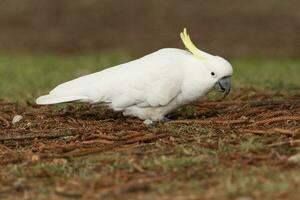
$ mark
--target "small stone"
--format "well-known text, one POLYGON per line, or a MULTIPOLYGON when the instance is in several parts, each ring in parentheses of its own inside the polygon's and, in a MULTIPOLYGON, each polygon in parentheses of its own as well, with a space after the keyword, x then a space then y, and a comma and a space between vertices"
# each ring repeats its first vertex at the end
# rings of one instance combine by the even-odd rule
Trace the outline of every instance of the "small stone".
POLYGON ((288 162, 295 163, 300 163, 300 153, 299 153, 297 154, 296 154, 292 156, 290 156, 287 160, 288 162))
POLYGON ((153 121, 149 119, 145 119, 147 120, 143 120, 145 121, 143 122, 146 126, 150 126, 153 125, 153 121))
POLYGON ((58 159, 53 159, 53 161, 52 162, 56 165, 63 165, 67 164, 67 160, 62 158, 56 158, 58 159))
POLYGON ((37 155, 32 155, 31 160, 32 162, 36 162, 40 160, 40 157, 37 155))
POLYGON ((13 125, 19 122, 23 119, 23 116, 19 115, 15 115, 12 121, 12 123, 13 125))
POLYGON ((247 117, 243 115, 244 116, 239 117, 241 118, 239 119, 246 120, 249 118, 247 117))

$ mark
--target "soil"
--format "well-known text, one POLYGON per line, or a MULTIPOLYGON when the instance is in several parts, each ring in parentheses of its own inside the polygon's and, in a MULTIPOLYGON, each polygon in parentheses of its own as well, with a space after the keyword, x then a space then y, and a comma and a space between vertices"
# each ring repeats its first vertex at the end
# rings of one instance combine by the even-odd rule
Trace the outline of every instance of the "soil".
MULTIPOLYGON (((87 105, 70 105, 62 107, 52 106, 37 106, 30 103, 26 106, 0 101, 0 165, 27 163, 36 163, 51 159, 68 159, 107 152, 133 152, 143 156, 155 154, 157 146, 153 145, 157 142, 164 145, 169 149, 174 148, 174 131, 184 125, 191 126, 198 126, 212 130, 215 134, 211 142, 201 141, 196 144, 211 149, 217 149, 221 138, 225 144, 232 145, 240 144, 240 138, 247 134, 260 136, 268 150, 254 154, 244 154, 239 153, 228 155, 220 160, 231 165, 232 159, 249 165, 256 164, 268 158, 273 148, 300 146, 300 97, 295 95, 277 94, 267 95, 249 91, 234 95, 231 99, 220 101, 213 101, 203 100, 175 112, 170 122, 160 123, 153 127, 146 127, 140 119, 124 117, 119 113, 114 113, 104 107, 87 105), (14 116, 22 114, 23 118, 15 124, 11 123, 14 116), (279 137, 264 137, 268 135, 275 135, 279 137)), ((191 136, 183 133, 175 137, 175 143, 188 144, 195 142, 191 136)), ((288 158, 284 156, 272 159, 271 164, 280 164, 288 158)), ((131 187, 131 179, 126 179, 127 187, 131 187)), ((135 173, 131 173, 126 176, 134 177, 135 173)), ((149 181, 155 181, 157 176, 149 181)), ((137 174, 144 170, 140 169, 137 174)))
POLYGON ((75 105, 69 105, 63 108, 59 108, 51 106, 42 107, 34 105, 29 105, 25 107, 13 103, 1 102, 0 113, 0 125, 1 129, 0 140, 2 148, 0 152, 0 164, 4 164, 22 162, 30 158, 31 154, 37 155, 41 159, 45 159, 51 157, 72 157, 107 151, 124 147, 130 148, 133 144, 152 142, 159 139, 168 140, 170 136, 169 125, 194 124, 198 124, 204 127, 208 127, 225 134, 232 132, 242 134, 246 132, 256 134, 281 133, 284 141, 288 144, 291 139, 297 139, 297 144, 300 130, 300 98, 296 96, 275 95, 267 96, 256 94, 250 96, 246 95, 238 95, 231 100, 215 102, 207 101, 199 101, 191 106, 195 109, 194 113, 180 112, 175 113, 176 119, 158 125, 152 129, 144 125, 140 119, 124 117, 119 113, 114 113, 103 107, 87 105, 73 106, 75 105), (22 115, 23 119, 14 126, 11 122, 15 115, 22 115))

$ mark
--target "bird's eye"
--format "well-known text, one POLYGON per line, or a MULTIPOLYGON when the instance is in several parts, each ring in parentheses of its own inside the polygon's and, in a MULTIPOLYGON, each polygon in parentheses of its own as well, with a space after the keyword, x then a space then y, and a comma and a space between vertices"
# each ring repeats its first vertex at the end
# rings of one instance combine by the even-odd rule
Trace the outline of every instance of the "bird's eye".
POLYGON ((214 78, 215 74, 214 72, 213 72, 211 72, 211 76, 213 76, 214 78))

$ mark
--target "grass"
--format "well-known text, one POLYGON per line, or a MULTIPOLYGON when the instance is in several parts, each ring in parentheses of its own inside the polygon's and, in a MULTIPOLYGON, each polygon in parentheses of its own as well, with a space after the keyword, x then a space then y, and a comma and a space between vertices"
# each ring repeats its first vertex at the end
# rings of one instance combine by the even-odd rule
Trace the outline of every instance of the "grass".
POLYGON ((16 101, 32 100, 36 97, 47 92, 58 84, 74 78, 104 69, 106 67, 112 66, 125 61, 129 60, 129 56, 122 54, 116 54, 109 53, 101 55, 93 54, 81 56, 66 56, 44 55, 0 55, 0 73, 2 76, 0 82, 1 84, 0 88, 1 94, 0 98, 3 98, 16 101))
MULTIPOLYGON (((2 54, 0 57, 0 72, 1 76, 0 85, 0 98, 16 101, 32 100, 38 96, 46 93, 55 86, 61 83, 77 77, 101 70, 102 69, 132 60, 134 57, 124 53, 104 53, 102 54, 93 54, 68 56, 46 55, 8 55, 2 54)), ((300 87, 300 80, 299 78, 300 70, 299 66, 300 60, 291 60, 285 59, 273 60, 251 59, 231 59, 234 68, 233 85, 233 90, 238 90, 241 88, 254 88, 262 90, 283 91, 296 92, 300 87)))
MULTIPOLYGON (((209 155, 186 156, 170 155, 164 155, 160 156, 156 155, 144 157, 143 159, 136 158, 128 153, 123 154, 115 153, 104 153, 100 155, 93 155, 88 157, 71 159, 67 162, 58 162, 54 160, 41 163, 33 163, 18 165, 11 165, 4 168, 10 169, 9 176, 10 180, 15 180, 13 185, 17 191, 27 189, 32 191, 44 197, 48 196, 54 193, 62 197, 74 196, 82 197, 85 191, 90 190, 97 190, 97 188, 89 188, 93 185, 98 185, 104 188, 109 186, 107 185, 101 186, 102 182, 109 184, 117 184, 122 185, 126 183, 128 177, 124 176, 126 172, 128 176, 135 174, 137 180, 145 176, 162 178, 159 182, 150 184, 149 192, 141 196, 135 196, 143 199, 147 196, 151 199, 166 196, 166 197, 183 195, 185 198, 201 196, 204 198, 221 199, 233 199, 244 196, 262 199, 279 199, 289 194, 290 197, 295 199, 300 194, 298 190, 300 179, 299 167, 288 170, 283 170, 279 167, 266 164, 255 165, 244 167, 239 165, 238 161, 234 161, 229 168, 225 162, 216 162, 216 157, 209 155), (137 171, 137 165, 146 172, 141 172, 137 171)), ((0 176, 4 177, 4 170, 0 176)))
POLYGON ((300 81, 299 76, 300 72, 299 63, 300 65, 300 60, 279 59, 275 60, 251 59, 243 59, 239 60, 237 59, 232 62, 234 68, 234 78, 233 83, 235 88, 248 87, 264 90, 279 91, 283 91, 294 92, 299 91, 300 87, 300 81))
MULTIPOLYGON (((207 128, 195 124, 193 125, 165 125, 170 132, 170 137, 168 141, 158 141, 151 143, 145 143, 145 148, 138 146, 139 150, 121 151, 110 151, 82 157, 65 159, 51 159, 1 166, 0 173, 0 197, 8 197, 15 192, 18 198, 56 199, 73 198, 88 198, 96 193, 101 200, 101 195, 108 196, 121 195, 126 199, 152 199, 164 197, 169 198, 180 196, 184 199, 193 198, 200 196, 204 199, 236 199, 240 197, 247 197, 255 199, 297 199, 300 194, 298 189, 300 185, 299 165, 279 164, 274 161, 276 155, 289 156, 300 151, 297 147, 268 148, 266 140, 278 141, 281 135, 262 135, 226 133, 218 133, 212 128, 207 128), (129 182, 133 182, 145 178, 152 178, 156 180, 143 187, 139 186, 132 187, 130 191, 123 186, 129 182), (113 186, 117 188, 112 194, 111 190, 113 186)), ((46 93, 56 85, 60 83, 82 75, 92 73, 101 69, 131 60, 132 56, 122 53, 109 53, 105 54, 97 54, 65 56, 47 55, 9 55, 1 54, 0 59, 0 99, 19 102, 32 101, 39 95, 46 93)), ((233 59, 232 63, 234 67, 233 88, 234 93, 244 88, 252 88, 265 92, 275 92, 298 93, 300 88, 299 69, 300 60, 279 59, 275 60, 251 59, 233 59)), ((188 107, 180 111, 186 116, 192 116, 198 111, 193 107, 188 107)))

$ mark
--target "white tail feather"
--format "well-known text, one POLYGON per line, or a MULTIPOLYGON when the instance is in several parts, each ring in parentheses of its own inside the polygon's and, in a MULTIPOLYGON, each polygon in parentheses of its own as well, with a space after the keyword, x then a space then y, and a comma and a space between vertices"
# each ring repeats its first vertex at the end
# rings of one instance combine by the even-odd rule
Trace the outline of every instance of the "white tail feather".
POLYGON ((76 101, 84 101, 88 99, 87 97, 83 96, 63 96, 53 95, 49 94, 49 95, 42 96, 36 99, 36 103, 39 105, 44 105, 55 104, 67 102, 76 101))

